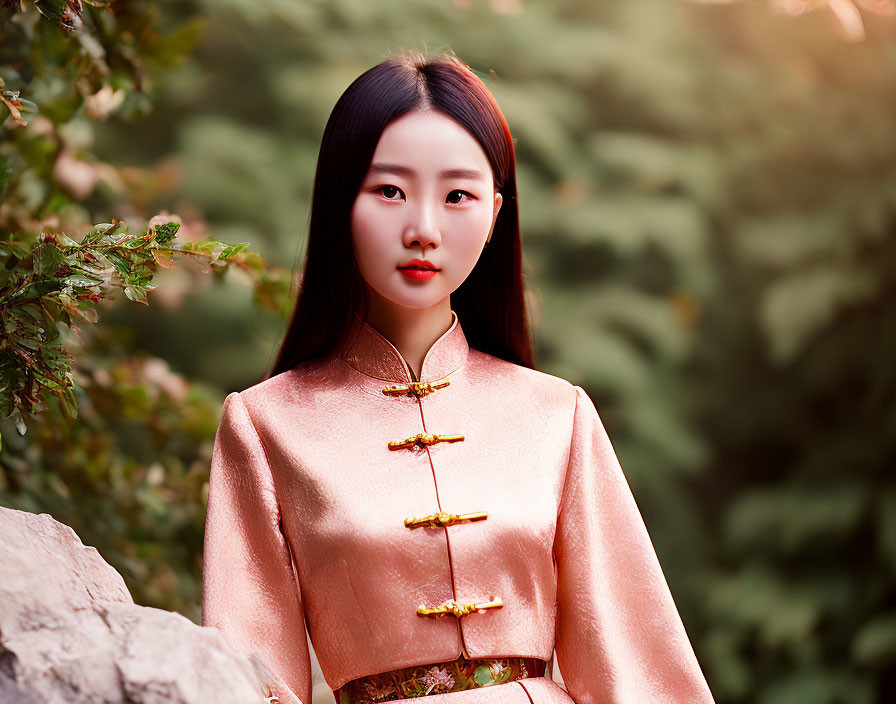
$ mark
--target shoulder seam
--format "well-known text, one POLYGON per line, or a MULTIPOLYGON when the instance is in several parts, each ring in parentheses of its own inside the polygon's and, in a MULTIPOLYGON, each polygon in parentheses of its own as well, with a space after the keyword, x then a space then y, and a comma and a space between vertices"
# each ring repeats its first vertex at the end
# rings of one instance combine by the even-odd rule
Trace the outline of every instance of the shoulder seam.
MULTIPOLYGON (((286 548, 290 562, 290 578, 293 582, 300 604, 304 604, 301 594, 301 581, 292 547, 283 526, 283 514, 273 470, 267 449, 248 406, 244 402, 240 392, 236 392, 239 402, 243 407, 262 448, 265 459, 277 509, 276 528, 286 548)), ((307 639, 307 625, 303 606, 302 610, 303 614, 304 633, 307 639)))
POLYGON ((240 392, 234 392, 236 395, 246 414, 249 419, 259 443, 262 448, 268 470, 273 491, 278 514, 276 519, 279 525, 282 515, 282 511, 273 471, 267 449, 258 429, 254 419, 248 407, 241 396, 240 392))
POLYGON ((568 450, 568 454, 563 484, 559 496, 559 505, 556 520, 558 524, 562 512, 566 487, 568 482, 569 470, 572 458, 573 445, 573 441, 575 437, 576 423, 576 418, 578 413, 579 397, 579 391, 582 389, 578 385, 570 384, 574 390, 575 398, 568 450))

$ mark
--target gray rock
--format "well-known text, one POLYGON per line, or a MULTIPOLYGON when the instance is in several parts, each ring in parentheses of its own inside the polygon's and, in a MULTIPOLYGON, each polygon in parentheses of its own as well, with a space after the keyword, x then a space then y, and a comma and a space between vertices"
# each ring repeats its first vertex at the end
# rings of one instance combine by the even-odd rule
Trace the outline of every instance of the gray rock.
POLYGON ((233 649, 216 629, 199 626, 180 614, 135 604, 120 574, 104 561, 95 548, 83 544, 74 531, 46 514, 36 514, 0 507, 0 704, 208 704, 248 704, 265 702, 260 682, 274 680, 256 656, 246 656, 233 649))

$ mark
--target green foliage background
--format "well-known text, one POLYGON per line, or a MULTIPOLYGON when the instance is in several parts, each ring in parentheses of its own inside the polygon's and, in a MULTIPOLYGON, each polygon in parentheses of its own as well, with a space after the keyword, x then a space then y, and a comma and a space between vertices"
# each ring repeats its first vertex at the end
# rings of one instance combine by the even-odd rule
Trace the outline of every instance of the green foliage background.
MULTIPOLYGON (((769 704, 892 702, 896 688, 896 314, 896 20, 869 16, 865 41, 846 42, 823 11, 792 17, 772 13, 764 2, 717 5, 665 0, 594 3, 511 0, 419 0, 415 2, 220 0, 177 7, 146 4, 175 25, 202 16, 196 48, 147 91, 148 112, 96 121, 70 117, 81 152, 119 169, 136 168, 125 196, 104 182, 78 204, 93 221, 146 215, 165 208, 221 241, 248 242, 270 262, 290 270, 303 252, 317 149, 329 110, 351 80, 396 49, 449 47, 478 72, 497 96, 515 136, 528 284, 537 315, 539 368, 584 386, 595 401, 635 493, 689 634, 718 702, 769 704)), ((0 457, 0 504, 54 513, 121 570, 138 601, 198 616, 203 490, 220 399, 260 379, 286 326, 281 315, 260 311, 243 276, 194 277, 168 270, 145 308, 126 301, 103 309, 87 365, 101 368, 110 349, 117 355, 106 388, 111 410, 75 427, 39 419, 28 425, 34 445, 5 443, 0 457), (121 359, 166 359, 163 377, 184 393, 158 392, 160 379, 121 359), (40 449, 40 470, 27 457, 40 449)))

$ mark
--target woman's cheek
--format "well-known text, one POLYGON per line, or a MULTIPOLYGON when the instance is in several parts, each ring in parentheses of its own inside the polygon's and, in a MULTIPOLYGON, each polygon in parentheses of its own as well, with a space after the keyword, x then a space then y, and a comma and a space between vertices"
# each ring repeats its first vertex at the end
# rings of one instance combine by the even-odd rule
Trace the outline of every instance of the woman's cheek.
POLYGON ((484 203, 477 203, 476 208, 470 208, 464 215, 463 226, 466 231, 466 236, 476 241, 485 239, 491 226, 492 214, 492 210, 484 203))
POLYGON ((376 210, 365 195, 361 195, 357 199, 352 211, 351 222, 353 232, 360 236, 369 236, 370 231, 374 229, 375 223, 377 216, 376 210))
POLYGON ((356 254, 361 272, 365 279, 370 283, 374 283, 387 276, 385 264, 383 260, 385 251, 373 237, 362 237, 357 244, 356 254))
POLYGON ((458 236, 457 240, 467 258, 471 257, 475 260, 479 254, 491 227, 491 213, 481 208, 464 214, 463 220, 456 223, 457 227, 455 231, 458 236))
POLYGON ((363 267, 369 269, 370 258, 378 252, 389 251, 383 247, 386 237, 386 228, 388 223, 381 213, 377 212, 376 208, 359 201, 354 207, 351 220, 352 240, 356 256, 363 267))

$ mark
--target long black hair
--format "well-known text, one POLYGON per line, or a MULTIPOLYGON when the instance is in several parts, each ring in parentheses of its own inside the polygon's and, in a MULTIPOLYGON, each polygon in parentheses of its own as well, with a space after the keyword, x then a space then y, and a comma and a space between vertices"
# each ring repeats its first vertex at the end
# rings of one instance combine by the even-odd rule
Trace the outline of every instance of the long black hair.
POLYGON ((324 130, 316 171, 307 251, 296 306, 269 377, 287 371, 305 361, 330 355, 344 341, 353 321, 353 312, 365 319, 371 301, 353 254, 350 224, 350 213, 382 133, 390 122, 413 109, 426 108, 442 112, 463 126, 480 143, 494 174, 495 186, 504 198, 488 245, 464 283, 451 294, 451 308, 457 313, 470 347, 530 368, 534 366, 534 349, 523 283, 514 149, 510 129, 491 92, 469 66, 455 56, 443 54, 430 57, 414 50, 392 57, 366 71, 349 86, 336 103, 324 130))

